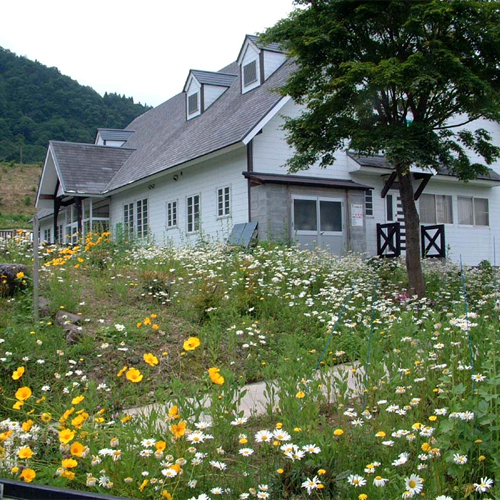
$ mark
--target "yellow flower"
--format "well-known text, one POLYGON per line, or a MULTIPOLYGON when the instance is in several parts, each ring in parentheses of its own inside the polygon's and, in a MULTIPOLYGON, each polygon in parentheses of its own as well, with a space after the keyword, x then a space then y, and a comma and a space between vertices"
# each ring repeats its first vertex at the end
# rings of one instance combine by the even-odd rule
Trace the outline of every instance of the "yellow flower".
POLYGON ((376 433, 376 437, 382 437, 382 438, 386 437, 386 433, 384 431, 380 431, 376 433))
POLYGON ((145 318, 143 321, 144 325, 151 325, 151 321, 149 317, 145 318))
POLYGON ((11 471, 14 475, 15 474, 19 471, 19 467, 15 466, 11 469, 11 471))
POLYGON ((184 341, 183 346, 184 350, 188 351, 193 350, 200 346, 201 343, 198 337, 190 337, 188 340, 184 341))
POLYGON ((2 442, 4 441, 13 434, 13 430, 8 430, 10 431, 6 431, 0 434, 0 442, 2 442))
POLYGON ((430 415, 432 416, 429 416, 429 421, 433 421, 432 422, 436 421, 438 417, 434 415, 430 415))
POLYGON ((23 447, 19 449, 18 453, 18 457, 21 459, 28 459, 32 457, 33 456, 33 452, 30 447, 23 447))
POLYGON ((142 492, 149 482, 149 480, 148 479, 144 479, 140 487, 139 488, 140 492, 142 492))
POLYGON ((61 473, 61 477, 64 477, 69 480, 73 480, 75 478, 75 474, 73 471, 69 470, 63 470, 61 473))
POLYGON ((225 381, 224 377, 219 373, 221 369, 214 367, 208 369, 209 376, 211 380, 214 384, 221 385, 223 385, 225 381))
POLYGON ((361 500, 366 500, 368 497, 368 495, 363 493, 361 494, 359 494, 358 499, 361 500))
POLYGON ((24 272, 19 272, 16 274, 16 278, 18 279, 22 279, 25 275, 24 272))
POLYGON ((322 475, 326 474, 326 470, 324 469, 319 469, 317 472, 318 475, 322 475))
POLYGON ((336 436, 340 436, 344 434, 344 431, 341 429, 339 428, 335 430, 333 434, 336 436))
POLYGON ((76 405, 83 401, 85 398, 85 396, 81 395, 82 396, 78 396, 72 399, 72 405, 76 405))
POLYGON ((22 430, 25 432, 29 432, 34 422, 30 419, 24 422, 23 422, 22 426, 22 430))
POLYGON ((143 375, 140 371, 135 368, 131 367, 126 373, 126 378, 130 381, 134 383, 138 383, 139 382, 143 379, 143 375))
POLYGON ((172 496, 167 490, 163 490, 161 496, 162 494, 162 497, 167 499, 168 500, 172 500, 172 496))
POLYGON ((25 468, 21 473, 19 477, 25 481, 26 482, 32 482, 35 477, 36 477, 36 473, 33 469, 29 468, 25 468))
POLYGON ((127 415, 122 418, 121 417, 121 422, 124 423, 128 422, 129 421, 133 419, 132 415, 127 415))
POLYGON ((75 432, 69 429, 64 429, 59 432, 59 439, 61 443, 66 444, 73 440, 75 436, 75 432))
POLYGON ((12 378, 13 380, 17 380, 21 378, 25 371, 25 369, 22 365, 21 367, 18 367, 12 374, 12 378))
POLYGON ((421 445, 422 452, 423 450, 425 453, 429 452, 432 448, 432 446, 428 443, 426 442, 421 445))
POLYGON ((86 447, 78 441, 74 441, 76 442, 73 442, 70 448, 70 451, 71 455, 81 458, 86 450, 86 447))
POLYGON ((50 413, 43 412, 41 416, 40 419, 41 417, 42 422, 47 423, 49 423, 51 421, 52 417, 50 413))
POLYGON ((151 366, 159 365, 158 364, 159 362, 157 357, 151 353, 147 353, 143 355, 143 357, 144 361, 151 366))
POLYGON ((478 460, 481 462, 486 460, 486 456, 482 455, 478 457, 478 460))
POLYGON ((24 404, 25 403, 21 401, 17 401, 15 404, 14 402, 13 409, 20 410, 24 404))
POLYGON ((18 389, 15 395, 16 399, 20 401, 25 401, 31 397, 32 393, 31 389, 30 388, 25 386, 18 389))
POLYGON ((152 327, 153 330, 157 330, 159 329, 159 325, 157 324, 153 324, 152 327))
POLYGON ((168 415, 168 420, 174 420, 180 418, 179 410, 177 405, 173 405, 169 410, 168 415))
POLYGON ((282 468, 278 468, 280 469, 277 469, 277 473, 279 474, 283 474, 284 470, 282 468))
POLYGON ((186 422, 181 421, 177 424, 172 425, 169 429, 172 434, 173 434, 175 438, 179 438, 183 436, 185 434, 186 426, 187 426, 186 422))
POLYGON ((305 392, 303 391, 299 391, 298 393, 297 391, 296 398, 301 399, 305 397, 305 392))
POLYGON ((166 442, 164 441, 158 441, 157 443, 156 441, 155 447, 158 452, 163 452, 166 448, 166 442))
POLYGON ((66 469, 70 468, 74 468, 77 467, 78 463, 77 460, 76 460, 72 458, 62 459, 62 467, 66 468, 66 469))
POLYGON ((120 377, 127 371, 128 367, 129 366, 123 366, 123 368, 117 373, 117 377, 120 377))

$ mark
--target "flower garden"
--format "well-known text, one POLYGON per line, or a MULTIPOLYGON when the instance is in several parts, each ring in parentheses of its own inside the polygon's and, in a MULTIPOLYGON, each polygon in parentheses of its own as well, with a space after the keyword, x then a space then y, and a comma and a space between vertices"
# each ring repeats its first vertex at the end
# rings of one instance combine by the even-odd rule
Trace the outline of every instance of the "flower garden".
MULTIPOLYGON (((0 297, 0 475, 4 478, 133 498, 181 500, 267 498, 303 499, 307 498, 377 500, 424 497, 435 500, 487 499, 500 498, 496 477, 500 471, 500 386, 497 271, 487 263, 473 269, 432 261, 424 263, 428 294, 422 300, 405 294, 405 271, 402 262, 363 259, 353 254, 343 257, 274 245, 262 245, 248 251, 229 249, 213 244, 179 248, 113 244, 107 234, 92 236, 76 248, 41 247, 40 288, 48 303, 39 323, 33 320, 31 276, 17 276, 24 289, 13 297, 0 297), (265 381, 267 403, 263 412, 246 417, 239 406, 247 384, 265 381), (68 312, 80 317, 77 338, 70 341, 54 318, 68 312), (156 403, 149 415, 140 417, 129 409, 156 403)), ((32 254, 25 240, 0 243, 0 261, 32 264, 32 254)))

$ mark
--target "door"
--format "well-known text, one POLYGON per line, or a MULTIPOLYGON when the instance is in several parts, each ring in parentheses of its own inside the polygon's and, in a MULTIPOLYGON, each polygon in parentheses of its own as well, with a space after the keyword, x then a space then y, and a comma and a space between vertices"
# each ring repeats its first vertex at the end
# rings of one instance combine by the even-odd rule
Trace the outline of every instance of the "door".
POLYGON ((318 247, 329 251, 335 254, 340 254, 344 253, 343 213, 344 213, 343 202, 341 199, 335 199, 315 197, 292 197, 292 227, 293 237, 298 244, 306 248, 312 249, 318 247))

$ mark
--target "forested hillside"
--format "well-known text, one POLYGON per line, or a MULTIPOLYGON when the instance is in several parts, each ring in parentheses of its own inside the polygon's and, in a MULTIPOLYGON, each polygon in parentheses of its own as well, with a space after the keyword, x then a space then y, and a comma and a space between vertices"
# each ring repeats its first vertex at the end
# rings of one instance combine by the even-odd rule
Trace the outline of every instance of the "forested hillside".
POLYGON ((70 77, 62 75, 57 68, 49 68, 39 63, 17 55, 0 47, 0 161, 13 161, 27 163, 43 162, 49 140, 59 140, 83 142, 93 142, 98 127, 123 128, 137 116, 150 108, 135 102, 130 98, 113 93, 101 96, 90 87, 81 85, 70 77))

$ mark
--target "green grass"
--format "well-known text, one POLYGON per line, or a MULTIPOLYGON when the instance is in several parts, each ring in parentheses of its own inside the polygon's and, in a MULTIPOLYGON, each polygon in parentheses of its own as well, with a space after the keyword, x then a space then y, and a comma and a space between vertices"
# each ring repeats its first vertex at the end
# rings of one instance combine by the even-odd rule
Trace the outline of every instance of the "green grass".
MULTIPOLYGON (((481 486, 484 477, 494 479, 500 470, 498 345, 495 272, 490 266, 466 270, 467 304, 463 295, 460 268, 426 261, 428 296, 421 300, 406 296, 404 268, 401 262, 365 261, 354 255, 342 258, 273 245, 242 252, 215 246, 160 249, 117 246, 105 241, 63 253, 51 247, 42 251, 41 291, 49 301, 50 314, 34 325, 30 292, 0 300, 0 339, 0 385, 4 397, 0 412, 0 431, 14 430, 0 445, 5 449, 0 465, 3 476, 19 478, 24 467, 35 470, 36 482, 142 498, 160 498, 165 490, 175 499, 214 498, 221 487, 226 498, 302 498, 315 497, 339 499, 383 499, 419 496, 420 482, 427 498, 495 498, 496 487, 481 486), (277 396, 262 415, 236 423, 243 384, 266 380, 268 392, 277 396), (63 328, 53 321, 58 310, 81 314, 82 337, 74 344, 67 344, 63 328), (127 420, 127 407, 158 403, 150 418, 127 420), (33 394, 20 409, 13 409, 19 387, 29 387, 33 394), (210 416, 211 428, 198 430, 213 437, 195 443, 197 427, 210 416), (67 445, 60 444, 58 431, 65 428, 75 433, 67 445), (225 383, 214 384, 206 371, 218 367, 225 383), (27 444, 35 453, 30 459, 19 459, 19 448, 27 444), (341 378, 332 378, 331 367, 348 362, 341 378), (189 351, 183 348, 188 337, 198 337, 201 345, 189 351), (71 444, 77 467, 64 468, 62 460, 72 455, 71 444), (346 391, 348 374, 357 381, 358 391, 346 391), (259 442, 260 430, 274 435, 270 442, 259 442), (34 430, 23 430, 16 424, 33 420, 34 430), (186 433, 178 432, 171 425, 186 422, 186 433), (17 381, 11 376, 20 366, 25 371, 17 381), (387 480, 384 487, 373 484, 376 476, 387 480), (88 451, 79 456, 75 441, 88 451), (202 408, 207 397, 213 401, 210 409, 202 408), (51 413, 52 422, 44 422, 41 415, 51 413), (283 445, 291 445, 288 457, 283 445)), ((2 251, 15 261, 31 263, 28 249, 18 243, 2 251)))

